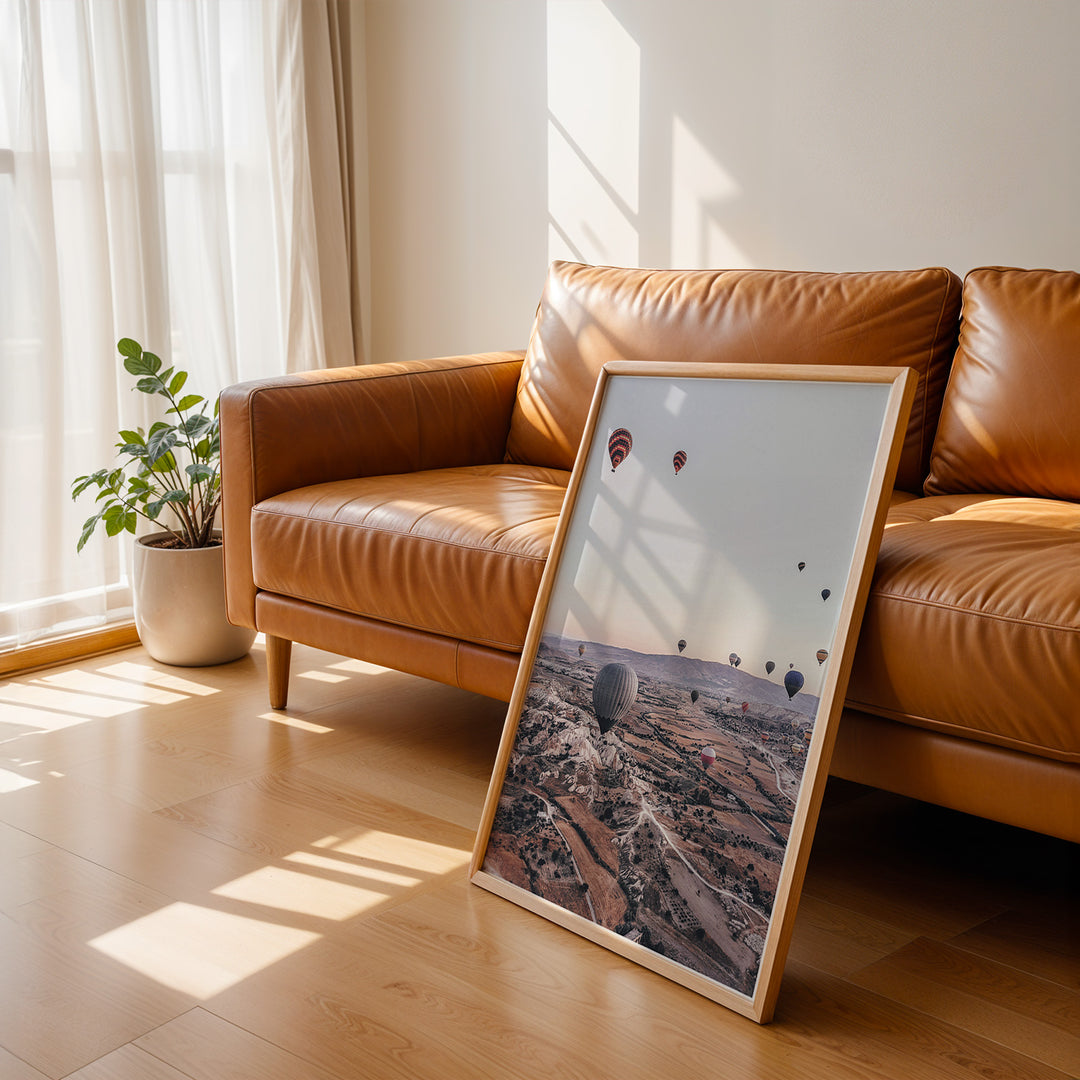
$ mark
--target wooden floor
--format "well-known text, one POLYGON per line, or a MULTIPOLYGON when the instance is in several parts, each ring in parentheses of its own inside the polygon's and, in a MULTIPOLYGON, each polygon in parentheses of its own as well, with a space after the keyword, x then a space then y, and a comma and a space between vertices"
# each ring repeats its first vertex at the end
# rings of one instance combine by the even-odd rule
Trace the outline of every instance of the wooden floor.
POLYGON ((765 1029, 467 882, 467 866, 505 707, 463 692, 300 647, 294 653, 291 709, 277 715, 267 709, 261 644, 250 658, 216 669, 166 669, 136 649, 0 682, 0 1080, 319 1080, 369 1078, 746 1078, 1046 1080, 1080 1075, 1080 989, 1075 846, 863 789, 831 786, 817 835, 775 1022, 765 1029))

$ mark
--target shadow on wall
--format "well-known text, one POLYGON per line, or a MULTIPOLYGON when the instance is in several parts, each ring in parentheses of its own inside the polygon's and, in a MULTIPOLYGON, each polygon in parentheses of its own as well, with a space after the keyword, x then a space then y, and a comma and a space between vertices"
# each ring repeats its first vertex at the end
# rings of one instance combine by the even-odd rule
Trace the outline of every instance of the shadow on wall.
POLYGON ((1072 181, 1080 168, 1080 146, 1069 118, 1080 108, 1080 84, 1069 46, 1080 33, 1080 6, 958 3, 944 8, 934 0, 863 4, 855 0, 674 0, 547 0, 547 145, 549 257, 628 266, 852 270, 942 264, 961 272, 977 264, 1073 265, 1080 224, 1072 210, 1072 181))
MULTIPOLYGON (((754 241, 752 217, 745 213, 744 186, 696 132, 705 129, 713 146, 747 147, 749 130, 759 120, 741 104, 760 69, 745 46, 747 39, 762 42, 760 5, 746 5, 743 14, 726 5, 718 17, 715 3, 681 4, 673 24, 670 9, 600 0, 549 0, 547 10, 547 53, 549 258, 613 265, 750 268, 755 265, 747 251, 754 241), (687 35, 686 25, 702 26, 703 35, 687 35), (700 93, 703 81, 711 85, 711 93, 700 93)), ((754 179, 753 162, 744 162, 738 171, 754 179)))

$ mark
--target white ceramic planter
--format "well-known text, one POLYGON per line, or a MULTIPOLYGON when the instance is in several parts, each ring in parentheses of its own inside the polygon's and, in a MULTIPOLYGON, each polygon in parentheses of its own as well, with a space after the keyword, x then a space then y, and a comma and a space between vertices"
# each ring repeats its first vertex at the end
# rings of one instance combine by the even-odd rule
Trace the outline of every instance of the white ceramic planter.
POLYGON ((250 651, 256 631, 228 624, 225 612, 223 549, 221 545, 198 549, 153 548, 152 542, 169 534, 159 533, 138 538, 134 546, 133 588, 135 622, 141 642, 153 658, 165 664, 187 667, 216 665, 238 659, 250 651))

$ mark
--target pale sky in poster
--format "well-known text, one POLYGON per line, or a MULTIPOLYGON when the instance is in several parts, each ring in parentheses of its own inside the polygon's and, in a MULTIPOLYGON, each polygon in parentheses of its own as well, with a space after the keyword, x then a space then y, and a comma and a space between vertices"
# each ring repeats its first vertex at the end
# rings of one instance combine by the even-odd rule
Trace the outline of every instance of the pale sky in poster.
POLYGON ((771 678, 780 683, 791 663, 806 676, 805 692, 818 695, 824 671, 815 658, 818 648, 831 651, 890 392, 889 384, 699 378, 619 376, 610 379, 545 622, 547 632, 653 653, 676 653, 679 639, 687 641, 684 655, 723 662, 737 652, 742 669, 764 678, 767 659, 777 664, 771 678), (608 434, 621 426, 633 434, 632 451, 613 473, 608 453, 608 434), (685 450, 688 461, 676 475, 672 456, 685 450))

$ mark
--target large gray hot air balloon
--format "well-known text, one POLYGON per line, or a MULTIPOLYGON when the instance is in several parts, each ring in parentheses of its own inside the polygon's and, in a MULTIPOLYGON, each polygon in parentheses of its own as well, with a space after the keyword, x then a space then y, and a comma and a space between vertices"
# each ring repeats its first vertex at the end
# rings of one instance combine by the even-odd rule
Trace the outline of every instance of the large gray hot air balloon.
POLYGON ((607 733, 627 711, 635 699, 638 688, 638 678, 636 672, 629 665, 621 663, 609 663, 600 670, 596 678, 593 689, 593 701, 594 711, 602 733, 607 733))

